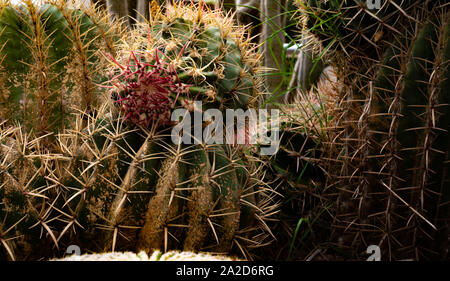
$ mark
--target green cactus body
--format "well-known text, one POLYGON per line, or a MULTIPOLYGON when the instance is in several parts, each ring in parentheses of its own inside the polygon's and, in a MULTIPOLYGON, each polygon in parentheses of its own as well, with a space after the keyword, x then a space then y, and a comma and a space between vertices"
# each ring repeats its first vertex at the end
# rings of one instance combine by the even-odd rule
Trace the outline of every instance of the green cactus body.
POLYGON ((210 108, 224 109, 229 108, 247 108, 255 105, 260 95, 260 82, 255 74, 259 71, 259 56, 255 53, 247 50, 255 47, 244 35, 243 31, 234 29, 229 19, 214 19, 211 13, 204 11, 199 13, 186 7, 180 5, 175 8, 171 7, 164 17, 159 13, 153 15, 151 24, 140 24, 136 32, 135 40, 132 44, 128 43, 128 48, 142 54, 149 62, 154 60, 155 50, 162 46, 166 46, 161 51, 161 57, 168 63, 176 67, 179 79, 184 83, 192 86, 190 99, 202 100, 205 109, 210 108))
MULTIPOLYGON (((339 103, 346 104, 343 108, 335 109, 335 115, 345 117, 337 121, 336 133, 341 135, 331 143, 334 151, 330 148, 328 157, 341 163, 340 171, 331 175, 331 182, 339 183, 339 199, 336 211, 338 223, 334 230, 333 239, 340 239, 356 259, 367 248, 367 244, 380 245, 384 259, 395 260, 409 258, 416 259, 445 256, 445 245, 449 229, 445 226, 448 221, 448 181, 449 125, 450 109, 448 101, 448 36, 449 16, 448 8, 437 1, 419 8, 415 3, 405 3, 403 19, 383 30, 383 39, 376 43, 376 51, 370 59, 347 51, 347 61, 336 60, 350 91, 342 91, 339 103)), ((349 43, 351 47, 363 49, 363 45, 349 43)), ((382 19, 382 10, 376 14, 382 19)), ((349 35, 355 34, 348 28, 349 35)), ((353 22, 350 26, 363 22, 353 22)), ((329 11, 338 11, 340 7, 329 11)))
MULTIPOLYGON (((191 107, 192 101, 203 100, 204 108, 217 108, 223 111, 228 108, 249 107, 253 99, 257 98, 259 81, 252 75, 258 71, 258 57, 242 38, 243 33, 232 26, 232 21, 209 11, 200 11, 194 6, 168 7, 165 15, 152 15, 153 23, 151 27, 143 25, 130 32, 128 43, 117 50, 119 54, 114 59, 119 68, 112 71, 127 73, 112 80, 115 86, 113 97, 100 105, 93 103, 94 114, 81 110, 74 120, 57 134, 51 152, 39 152, 45 138, 32 139, 30 152, 25 153, 25 160, 32 159, 33 168, 26 171, 40 170, 39 177, 24 173, 21 181, 37 193, 36 201, 45 198, 40 205, 32 201, 29 205, 39 205, 39 211, 19 205, 16 210, 10 194, 20 191, 21 185, 12 184, 0 189, 0 213, 11 220, 0 226, 0 241, 8 241, 8 246, 0 249, 0 258, 31 259, 62 255, 60 251, 71 245, 77 245, 85 251, 101 252, 106 251, 141 250, 145 251, 178 249, 237 253, 251 260, 251 248, 268 244, 273 238, 265 221, 277 207, 273 192, 264 182, 263 164, 254 160, 242 145, 208 144, 204 141, 197 144, 174 144, 170 135, 171 123, 154 123, 155 118, 139 124, 132 122, 159 115, 165 119, 174 108, 191 107), (51 247, 32 248, 22 251, 14 234, 25 233, 31 222, 18 220, 24 214, 42 223, 35 228, 47 235, 40 242, 51 247), (127 70, 140 70, 141 77, 133 77, 127 70), (124 100, 134 92, 138 92, 136 100, 124 100), (146 63, 156 65, 143 71, 141 66, 146 63), (154 104, 151 94, 160 93, 154 104), (131 110, 143 110, 133 116, 131 110), (115 100, 114 93, 122 96, 115 100), (147 94, 149 98, 138 99, 147 94)), ((89 42, 73 39, 70 54, 79 59, 76 65, 95 63, 97 59, 90 60, 95 54, 89 44, 98 34, 88 35, 100 26, 90 19, 88 14, 58 9, 57 17, 46 23, 54 25, 65 19, 69 36, 84 34, 89 42), (81 15, 81 19, 70 21, 69 15, 75 14, 81 15), (80 33, 73 33, 77 28, 81 29, 80 33)), ((92 83, 80 77, 72 81, 72 92, 80 92, 81 101, 92 83)), ((23 165, 9 157, 2 168, 23 169, 23 165)), ((4 152, 9 148, 16 154, 19 149, 5 143, 4 152)), ((11 175, 2 171, 2 177, 11 175)), ((46 10, 49 14, 54 8, 46 10)))
MULTIPOLYGON (((83 129, 81 134, 76 132, 59 135, 60 148, 51 154, 35 153, 27 150, 25 158, 16 157, 19 148, 4 143, 2 155, 5 169, 15 169, 1 172, 5 183, 0 190, 2 201, 1 215, 6 219, 1 226, 2 231, 13 229, 1 235, 1 239, 8 242, 8 250, 2 249, 3 258, 30 259, 58 255, 58 250, 74 244, 92 251, 135 249, 150 251, 154 249, 189 249, 195 251, 207 249, 223 252, 238 252, 245 249, 244 255, 249 255, 245 245, 262 243, 261 236, 266 230, 255 216, 264 217, 265 200, 271 196, 269 189, 259 190, 257 186, 262 184, 251 158, 246 157, 233 160, 238 150, 217 145, 199 145, 177 146, 169 145, 164 135, 143 138, 142 134, 121 126, 118 135, 109 129, 118 123, 105 120, 89 123, 88 127, 102 126, 92 130, 83 129), (124 176, 119 173, 120 162, 124 162, 124 176), (26 233, 21 239, 13 239, 18 233, 26 233), (38 239, 42 230, 48 239, 38 239), (34 238, 41 249, 31 246, 34 238), (99 133, 106 137, 105 141, 99 141, 99 133)), ((263 241, 269 241, 270 237, 263 235, 263 241)), ((32 145, 41 145, 37 140, 32 145)))
POLYGON ((195 249, 203 246, 202 244, 211 230, 209 218, 210 213, 213 209, 214 199, 210 181, 211 177, 210 172, 211 167, 210 164, 208 154, 201 146, 194 150, 185 156, 191 158, 191 165, 186 165, 188 180, 185 186, 186 186, 187 190, 192 189, 187 205, 192 215, 189 219, 188 225, 192 226, 196 225, 198 227, 192 228, 191 227, 186 235, 184 246, 187 249, 195 250, 195 249))
POLYGON ((65 1, 57 1, 52 4, 46 4, 39 8, 30 2, 25 1, 21 6, 15 7, 8 4, 2 4, 0 8, 0 27, 2 31, 0 35, 0 42, 3 47, 0 54, 2 67, 2 96, 1 106, 2 118, 18 122, 38 135, 44 135, 50 133, 56 133, 67 125, 73 113, 79 110, 83 111, 92 110, 96 107, 101 96, 97 84, 105 81, 104 74, 100 72, 105 69, 107 64, 101 52, 106 51, 110 52, 113 47, 111 33, 119 33, 119 27, 112 25, 106 29, 107 17, 94 8, 84 11, 79 9, 69 8, 65 1))
MULTIPOLYGON (((1 10, 2 14, 1 15, 2 32, 0 38, 2 46, 3 46, 2 51, 8 54, 8 57, 2 56, 2 71, 7 72, 1 76, 3 76, 2 84, 2 102, 3 108, 7 109, 10 105, 12 107, 6 112, 8 116, 13 116, 19 120, 23 120, 26 111, 20 111, 20 102, 22 99, 22 89, 19 85, 24 83, 25 77, 25 73, 29 70, 30 58, 30 54, 26 49, 21 36, 23 32, 22 29, 21 19, 18 12, 13 7, 7 6, 3 6, 1 10), (18 73, 14 80, 11 80, 10 75, 17 71, 18 73), (4 92, 8 90, 10 91, 9 96, 4 92), (28 63, 21 63, 22 60, 28 63)), ((27 101, 23 101, 24 105, 27 101)))

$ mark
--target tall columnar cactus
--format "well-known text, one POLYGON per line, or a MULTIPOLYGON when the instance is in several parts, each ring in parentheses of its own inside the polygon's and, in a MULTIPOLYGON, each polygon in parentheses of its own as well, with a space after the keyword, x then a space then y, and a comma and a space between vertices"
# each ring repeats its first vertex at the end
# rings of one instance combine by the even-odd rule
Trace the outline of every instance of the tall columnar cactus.
POLYGON ((387 0, 379 11, 370 13, 366 8, 353 6, 347 3, 332 8, 333 0, 319 5, 319 1, 308 1, 308 27, 322 39, 328 23, 316 27, 310 26, 323 11, 323 5, 327 5, 327 13, 334 13, 329 22, 339 23, 335 37, 341 43, 333 54, 345 86, 340 92, 335 111, 335 127, 331 136, 331 141, 324 151, 329 153, 322 162, 329 173, 329 190, 337 191, 338 201, 333 229, 333 240, 348 248, 353 257, 362 258, 369 244, 378 245, 382 248, 382 259, 389 260, 446 257, 448 253, 450 183, 449 172, 450 131, 449 74, 449 46, 450 17, 448 6, 441 1, 402 1, 403 6, 387 0), (358 56, 353 50, 360 51, 372 44, 376 51, 369 57, 358 56), (350 10, 360 9, 352 19, 339 12, 345 11, 348 4, 350 10), (393 18, 393 23, 383 16, 401 14, 398 22, 393 18), (374 30, 372 38, 360 30, 374 30), (375 40, 377 30, 382 33, 384 39, 375 40), (425 2, 420 7, 415 4, 425 2), (368 17, 367 22, 360 18, 368 17), (347 52, 340 56, 338 52, 347 52))
POLYGON ((42 138, 35 138, 16 127, 2 127, 0 157, 2 161, 0 169, 3 184, 1 188, 0 229, 1 257, 8 259, 34 259, 61 255, 68 245, 79 245, 83 252, 95 251, 140 250, 144 251, 178 249, 194 251, 233 252, 251 259, 251 249, 269 243, 273 238, 267 222, 277 210, 276 194, 264 181, 263 165, 257 161, 240 145, 208 144, 204 142, 193 144, 174 143, 170 135, 171 123, 168 119, 172 110, 182 106, 193 110, 193 100, 203 100, 206 108, 215 106, 219 109, 246 107, 258 94, 258 80, 254 77, 258 64, 258 57, 243 39, 241 31, 233 28, 231 20, 220 15, 197 7, 180 5, 163 11, 153 10, 151 26, 143 26, 128 37, 129 43, 122 48, 116 58, 109 56, 115 66, 112 72, 112 98, 96 108, 96 114, 81 112, 71 126, 57 134, 53 151, 45 151, 42 138))
POLYGON ((2 90, 0 100, 0 112, 2 120, 8 119, 10 124, 17 120, 28 131, 32 130, 38 135, 54 133, 68 125, 71 115, 75 112, 80 111, 85 112, 94 110, 98 105, 102 92, 98 85, 105 81, 104 70, 108 63, 102 53, 116 53, 115 45, 121 35, 120 27, 109 22, 106 13, 94 7, 89 8, 68 6, 65 1, 54 1, 39 7, 35 5, 30 1, 24 1, 18 6, 14 6, 5 1, 0 4, 0 86, 2 90))
POLYGON ((330 51, 336 50, 343 51, 347 56, 351 56, 363 55, 371 57, 376 57, 379 53, 380 42, 389 41, 394 37, 401 35, 401 31, 395 27, 412 19, 410 16, 415 13, 420 13, 421 9, 434 5, 433 1, 421 0, 392 1, 362 0, 309 0, 307 1, 297 1, 301 11, 302 19, 308 30, 314 29, 314 35, 317 36, 330 51))

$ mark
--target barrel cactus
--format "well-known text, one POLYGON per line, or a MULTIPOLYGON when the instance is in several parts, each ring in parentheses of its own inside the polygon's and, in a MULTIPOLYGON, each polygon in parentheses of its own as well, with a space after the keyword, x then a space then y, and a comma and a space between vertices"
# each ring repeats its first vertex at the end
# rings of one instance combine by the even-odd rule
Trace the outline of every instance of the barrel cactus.
MULTIPOLYGON (((185 109, 195 122, 196 114, 205 112, 209 109, 216 109, 225 114, 227 109, 247 109, 256 104, 260 95, 260 81, 257 77, 260 59, 249 39, 245 37, 243 30, 235 28, 231 18, 223 17, 219 11, 211 11, 207 8, 179 3, 167 6, 164 10, 153 3, 149 23, 138 25, 121 49, 118 58, 112 60, 116 66, 111 72, 115 86, 112 97, 127 126, 136 126, 145 131, 162 133, 167 138, 162 146, 158 138, 147 139, 146 150, 151 155, 157 151, 168 157, 158 164, 145 164, 147 168, 159 171, 160 178, 155 181, 155 195, 145 208, 147 214, 137 244, 138 250, 167 249, 170 240, 168 224, 178 225, 181 229, 171 228, 179 235, 171 234, 174 240, 184 237, 177 243, 185 250, 213 249, 220 252, 228 252, 233 246, 248 258, 248 249, 269 241, 270 235, 264 218, 277 208, 272 200, 273 192, 264 182, 263 165, 254 160, 251 152, 238 145, 209 144, 208 139, 198 140, 195 135, 190 136, 196 144, 182 143, 169 146, 171 125, 179 120, 170 120, 173 109, 185 109), (168 223, 175 218, 178 223, 168 223)), ((202 129, 208 124, 208 119, 192 126, 202 129)))
POLYGON ((61 251, 70 245, 77 245, 85 252, 144 250, 149 253, 155 250, 165 251, 174 249, 238 254, 248 259, 252 258, 252 248, 266 245, 274 238, 267 223, 277 211, 277 195, 264 180, 264 164, 256 160, 245 144, 230 145, 209 143, 205 141, 189 144, 172 141, 171 128, 177 123, 168 118, 175 109, 186 108, 189 114, 215 107, 223 111, 229 108, 247 108, 259 96, 259 82, 255 74, 258 70, 259 58, 248 41, 244 41, 243 31, 234 28, 231 19, 197 6, 180 5, 163 10, 153 6, 150 25, 142 25, 128 34, 128 42, 118 48, 118 53, 106 55, 112 67, 102 73, 109 77, 110 98, 96 106, 94 112, 80 110, 71 123, 56 134, 50 151, 43 143, 46 139, 27 132, 21 127, 4 124, 2 128, 0 156, 2 160, 1 175, 3 184, 0 190, 1 206, 0 242, 2 259, 35 259, 61 256, 61 251), (204 101, 204 108, 196 108, 196 101, 204 101))
POLYGON ((448 254, 449 183, 450 105, 448 92, 450 79, 449 70, 449 11, 445 1, 383 1, 380 9, 368 10, 364 1, 346 1, 337 5, 337 1, 308 1, 300 6, 307 16, 304 23, 314 36, 325 41, 323 47, 333 46, 330 58, 339 69, 339 75, 344 84, 333 109, 334 125, 328 129, 329 141, 323 143, 322 168, 327 171, 327 188, 330 194, 338 194, 331 240, 347 250, 350 258, 364 258, 368 245, 378 245, 382 249, 381 258, 387 260, 437 258, 445 258, 448 254), (327 15, 319 21, 318 15, 327 15))

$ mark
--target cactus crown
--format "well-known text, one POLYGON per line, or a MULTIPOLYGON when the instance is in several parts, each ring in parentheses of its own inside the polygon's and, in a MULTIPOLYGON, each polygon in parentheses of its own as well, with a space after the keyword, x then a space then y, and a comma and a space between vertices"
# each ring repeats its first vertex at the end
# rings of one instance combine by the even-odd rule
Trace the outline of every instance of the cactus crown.
MULTIPOLYGON (((200 100, 209 107, 222 109, 231 108, 247 108, 256 104, 261 95, 260 89, 261 81, 257 74, 260 70, 260 55, 255 52, 256 47, 245 34, 243 29, 234 26, 231 16, 222 16, 220 11, 212 11, 206 7, 176 3, 169 5, 163 11, 161 7, 153 6, 149 22, 139 24, 122 48, 122 53, 119 57, 118 64, 127 65, 130 51, 140 57, 139 59, 157 67, 155 71, 163 70, 165 74, 171 74, 173 86, 169 93, 175 93, 172 98, 172 102, 178 101, 178 106, 187 105, 187 101, 200 100), (187 84, 189 89, 185 92, 187 84)), ((124 98, 130 98, 134 95, 129 91, 124 98)), ((123 71, 120 67, 114 71, 116 75, 123 71)))
POLYGON ((152 126, 159 127, 160 125, 164 126, 170 123, 171 111, 175 106, 176 101, 180 95, 188 93, 188 86, 180 82, 175 70, 158 55, 159 50, 155 49, 154 56, 154 62, 150 64, 140 59, 132 52, 127 66, 123 66, 115 62, 123 71, 112 80, 119 80, 121 84, 117 85, 119 89, 123 89, 115 98, 115 102, 120 104, 120 108, 124 112, 125 118, 135 124, 148 128, 152 126))

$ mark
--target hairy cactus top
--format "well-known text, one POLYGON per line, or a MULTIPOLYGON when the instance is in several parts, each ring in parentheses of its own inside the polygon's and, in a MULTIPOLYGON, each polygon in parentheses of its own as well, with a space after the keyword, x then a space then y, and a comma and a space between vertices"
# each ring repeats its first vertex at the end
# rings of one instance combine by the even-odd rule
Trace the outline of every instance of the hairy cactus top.
POLYGON ((175 107, 182 106, 188 107, 195 100, 200 100, 209 107, 221 109, 232 108, 247 108, 251 105, 255 105, 260 95, 260 78, 255 74, 259 71, 260 55, 255 52, 255 47, 244 34, 244 30, 233 26, 232 18, 223 16, 220 11, 211 11, 207 7, 187 5, 175 2, 175 4, 166 6, 164 11, 158 6, 153 4, 149 23, 140 24, 122 47, 121 54, 116 62, 117 66, 113 73, 113 79, 119 87, 118 101, 126 115, 135 123, 148 123, 155 118, 167 119, 166 112, 169 106, 175 107), (138 103, 142 106, 139 110, 134 106, 138 103), (156 115, 150 112, 161 112, 156 115))
POLYGON ((75 120, 58 132, 52 142, 53 149, 49 151, 43 137, 36 137, 17 126, 0 126, 0 213, 0 259, 30 260, 61 256, 62 250, 69 245, 78 245, 85 252, 144 250, 148 252, 158 249, 166 251, 173 249, 227 253, 238 253, 247 258, 252 258, 251 249, 269 244, 275 238, 267 224, 277 212, 277 194, 265 181, 264 164, 238 145, 173 143, 164 128, 156 127, 151 124, 165 125, 173 108, 181 106, 190 107, 195 100, 201 100, 207 105, 220 109, 250 106, 259 93, 258 80, 254 74, 258 68, 258 57, 243 38, 241 31, 232 27, 231 19, 195 6, 167 7, 164 12, 156 8, 152 10, 151 23, 131 32, 117 56, 108 56, 114 66, 111 73, 113 97, 123 114, 118 114, 111 98, 95 108, 97 114, 91 114, 83 108, 78 110, 75 120))

